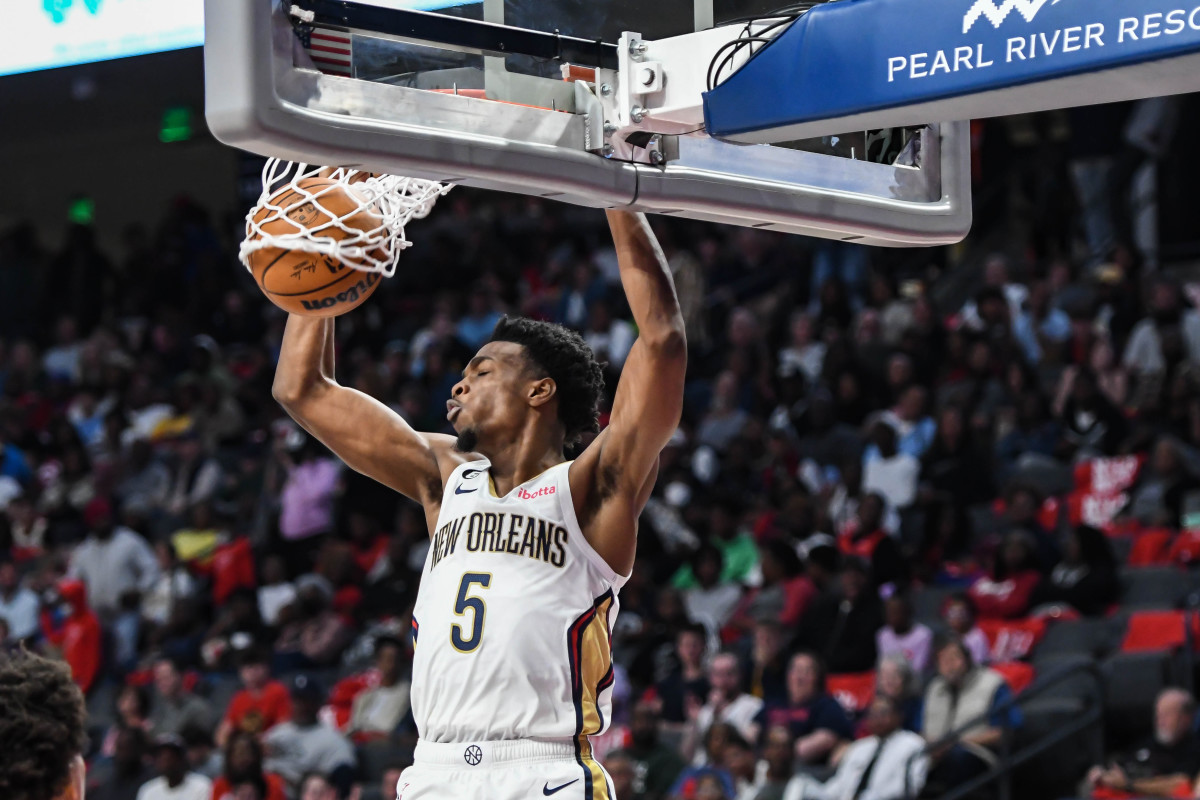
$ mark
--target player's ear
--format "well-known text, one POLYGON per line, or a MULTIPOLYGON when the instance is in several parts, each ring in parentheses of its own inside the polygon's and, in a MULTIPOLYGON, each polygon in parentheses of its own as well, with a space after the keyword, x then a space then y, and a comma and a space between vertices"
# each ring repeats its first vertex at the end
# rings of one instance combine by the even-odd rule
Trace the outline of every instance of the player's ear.
POLYGON ((84 800, 86 776, 86 767, 81 755, 76 755, 70 764, 69 773, 69 779, 67 785, 55 800, 84 800))
POLYGON ((553 379, 546 377, 537 380, 531 383, 529 391, 528 400, 531 406, 538 407, 550 401, 556 394, 556 384, 553 379))

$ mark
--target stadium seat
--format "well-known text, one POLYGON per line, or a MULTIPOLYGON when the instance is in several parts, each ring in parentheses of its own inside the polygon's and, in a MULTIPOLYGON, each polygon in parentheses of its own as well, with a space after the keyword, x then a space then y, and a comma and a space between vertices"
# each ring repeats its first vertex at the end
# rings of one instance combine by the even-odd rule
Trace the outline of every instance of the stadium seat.
POLYGON ((1085 618, 1075 621, 1056 621, 1048 625, 1045 635, 1037 645, 1033 653, 1035 662, 1046 656, 1058 656, 1068 654, 1081 654, 1091 657, 1103 656, 1115 649, 1122 631, 1117 620, 1105 618, 1085 618))
POLYGON ((945 600, 957 590, 944 587, 927 587, 913 594, 914 618, 927 624, 940 620, 941 610, 945 600))
POLYGON ((1036 674, 1035 668, 1027 663, 1017 661, 1015 662, 994 663, 990 665, 991 669, 997 672, 1004 678, 1013 694, 1019 694, 1027 688, 1034 681, 1036 674))
POLYGON ((1104 675, 1105 687, 1107 728, 1114 741, 1110 743, 1119 748, 1147 737, 1152 731, 1153 706, 1159 692, 1175 678, 1172 655, 1164 651, 1119 652, 1104 661, 1101 668, 1104 675))
POLYGON ((1118 564, 1127 564, 1129 560, 1136 538, 1132 536, 1125 536, 1110 536, 1108 539, 1118 564))
POLYGON ((1131 653, 1157 651, 1172 651, 1183 647, 1186 641, 1186 632, 1185 613, 1181 611, 1165 610, 1167 611, 1144 611, 1134 612, 1130 616, 1120 648, 1122 652, 1131 653))
MULTIPOLYGON (((1059 797, 1074 797, 1078 777, 1103 755, 1103 726, 1095 725, 1063 740, 1019 767, 1014 776, 1014 796, 1059 797)), ((1079 717, 1087 707, 1082 700, 1074 697, 1060 697, 1055 689, 1050 689, 1046 695, 1035 698, 1021 705, 1024 723, 1018 735, 1018 744, 1031 743, 1060 729, 1065 724, 1079 717)))
POLYGON ((1169 557, 1169 551, 1172 534, 1169 530, 1159 529, 1152 529, 1144 532, 1133 538, 1131 547, 1126 563, 1131 567, 1167 566, 1171 563, 1169 557))
POLYGON ((1136 609, 1177 607, 1188 592, 1190 584, 1187 575, 1180 569, 1173 567, 1147 567, 1121 569, 1121 580, 1123 589, 1122 606, 1136 609))
MULTIPOLYGON (((1078 671, 1057 681, 1048 691, 1047 697, 1075 699, 1090 702, 1096 700, 1100 690, 1087 672, 1078 671)), ((1083 653, 1059 653, 1044 655, 1039 653, 1032 662, 1040 680, 1047 680, 1056 673, 1068 671, 1070 668, 1096 664, 1095 659, 1083 653)))

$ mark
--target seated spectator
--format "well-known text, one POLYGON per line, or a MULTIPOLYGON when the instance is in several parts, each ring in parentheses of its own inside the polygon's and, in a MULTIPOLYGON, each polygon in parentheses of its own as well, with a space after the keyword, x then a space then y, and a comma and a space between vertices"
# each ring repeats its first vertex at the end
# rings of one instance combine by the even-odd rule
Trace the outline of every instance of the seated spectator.
POLYGON ((411 765, 411 759, 396 759, 383 769, 380 786, 380 800, 393 800, 400 795, 401 778, 405 769, 411 765))
POLYGON ((917 796, 924 787, 928 766, 928 757, 923 754, 925 742, 920 735, 901 728, 902 712, 899 705, 891 698, 880 695, 873 699, 866 718, 870 735, 851 744, 840 758, 835 775, 822 784, 806 774, 792 778, 784 794, 784 800, 892 800, 917 796))
POLYGON ((655 691, 661 704, 662 720, 671 723, 681 723, 686 721, 686 711, 689 698, 693 698, 698 704, 703 704, 707 699, 710 689, 703 663, 707 635, 703 625, 693 623, 684 626, 675 636, 675 654, 677 665, 666 678, 656 684, 655 691))
POLYGON ((992 471, 990 467, 990 454, 980 447, 967 426, 963 410, 955 405, 940 410, 936 436, 931 447, 923 454, 920 478, 922 502, 952 503, 964 507, 987 501, 993 494, 992 471))
POLYGON ((137 800, 210 800, 212 793, 212 782, 207 778, 189 771, 183 740, 176 736, 163 736, 156 740, 155 765, 160 776, 144 784, 137 794, 137 800))
POLYGON ((785 726, 795 739, 795 757, 804 763, 820 765, 826 763, 830 755, 839 743, 853 738, 853 726, 844 709, 825 689, 825 669, 819 658, 812 653, 800 652, 793 656, 789 665, 786 704, 765 706, 757 720, 761 730, 776 726, 785 726))
POLYGON ((762 583, 744 595, 725 631, 741 634, 752 631, 757 620, 772 619, 789 628, 794 628, 817 593, 815 585, 804 573, 804 567, 792 545, 781 539, 772 539, 759 546, 762 583))
POLYGON ((699 444, 706 445, 719 453, 723 452, 751 420, 750 415, 739 406, 740 381, 735 373, 727 370, 719 374, 715 380, 709 410, 696 429, 696 440, 699 444))
POLYGON ((916 457, 898 449, 897 433, 894 428, 885 422, 877 422, 871 429, 870 440, 874 446, 863 458, 862 492, 877 493, 885 500, 887 509, 891 512, 907 508, 915 501, 921 462, 916 457))
POLYGON ((1090 369, 1080 368, 1069 386, 1060 390, 1061 403, 1056 410, 1063 429, 1062 439, 1059 445, 1057 455, 1062 458, 1077 460, 1113 453, 1126 435, 1128 424, 1121 412, 1099 388, 1096 377, 1090 369))
POLYGON ((1092 766, 1084 780, 1089 795, 1105 789, 1143 797, 1178 797, 1181 790, 1190 789, 1200 771, 1200 743, 1194 730, 1195 700, 1185 689, 1168 688, 1159 693, 1154 710, 1155 735, 1129 754, 1112 760, 1106 765, 1092 766))
MULTIPOLYGON (((720 583, 747 583, 759 562, 759 551, 753 537, 739 524, 742 510, 742 503, 727 493, 720 494, 707 510, 708 536, 707 543, 719 550, 722 556, 722 566, 719 578, 720 583)), ((683 564, 672 579, 676 589, 684 590, 696 587, 698 582, 691 564, 683 564)))
POLYGON ((902 654, 892 654, 881 657, 876 673, 876 694, 889 698, 895 702, 901 711, 902 719, 901 726, 906 730, 918 732, 923 700, 920 693, 920 682, 909 661, 902 654))
POLYGON ((722 573, 723 556, 720 550, 707 544, 701 546, 693 556, 691 562, 697 585, 683 591, 683 601, 689 617, 705 626, 707 630, 714 633, 726 624, 740 601, 742 589, 739 584, 719 581, 722 573))
POLYGON ((871 586, 876 587, 899 580, 906 575, 906 563, 895 540, 887 529, 884 517, 886 506, 884 498, 876 492, 863 494, 856 513, 849 525, 837 537, 838 548, 844 556, 863 560, 870 565, 871 586))
POLYGON ((760 775, 756 760, 754 747, 742 737, 734 737, 725 745, 724 756, 724 764, 734 782, 735 790, 733 797, 737 800, 751 800, 766 783, 765 775, 760 775))
POLYGON ((763 774, 763 779, 756 793, 752 795, 751 800, 783 800, 786 788, 794 773, 794 741, 788 728, 781 726, 772 726, 766 733, 762 750, 763 758, 759 764, 759 771, 763 774))
POLYGON ((980 617, 995 619, 1016 619, 1027 615, 1032 607, 1033 600, 1042 578, 1037 565, 1032 537, 1022 531, 1014 531, 1005 538, 1001 551, 997 554, 991 575, 979 578, 969 589, 968 594, 980 617))
MULTIPOLYGON (((280 775, 264 771, 262 747, 254 735, 239 731, 231 736, 225 748, 223 773, 214 780, 212 788, 212 800, 238 800, 234 792, 238 785, 249 781, 260 782, 265 790, 263 800, 286 800, 286 795, 284 782, 280 775)), ((391 790, 395 791, 394 783, 391 790)))
POLYGON ((710 727, 704 739, 705 765, 688 767, 680 773, 668 793, 670 800, 697 800, 713 796, 712 791, 718 791, 717 797, 723 797, 732 800, 737 796, 734 779, 725 762, 729 744, 741 738, 733 726, 723 723, 717 723, 710 727), (702 783, 709 780, 716 780, 716 786, 702 787, 702 783))
POLYGON ((217 744, 224 748, 233 732, 241 731, 260 736, 277 725, 291 718, 292 710, 290 698, 287 688, 277 681, 271 679, 268 656, 264 650, 256 646, 247 650, 241 655, 239 673, 243 688, 233 696, 215 737, 217 744))
MULTIPOLYGON (((912 384, 901 390, 895 406, 883 412, 878 416, 878 420, 891 426, 896 434, 898 450, 919 460, 924 456, 934 442, 938 424, 924 412, 928 395, 924 388, 916 384, 912 384)), ((873 452, 868 448, 868 459, 874 456, 873 452)))
POLYGON ((973 663, 969 652, 960 640, 949 639, 936 649, 936 675, 926 690, 922 713, 921 732, 931 748, 930 754, 934 764, 929 781, 941 787, 956 787, 996 764, 995 750, 1006 735, 1006 730, 1018 729, 1023 719, 1015 706, 1002 710, 1002 706, 1013 697, 1003 678, 998 673, 973 663), (956 739, 947 741, 946 737, 975 722, 956 739))
POLYGON ((61 653, 62 658, 70 665, 73 678, 85 694, 90 691, 99 673, 102 653, 101 648, 102 633, 100 623, 88 604, 85 585, 79 580, 66 580, 59 583, 53 594, 62 599, 45 605, 41 614, 42 634, 52 651, 61 653))
POLYGON ((353 630, 332 607, 334 593, 329 581, 318 575, 310 574, 301 577, 297 582, 297 599, 291 608, 290 619, 284 624, 275 646, 277 668, 286 670, 305 669, 328 666, 336 662, 353 638, 353 630))
POLYGON ((268 770, 279 774, 294 787, 300 785, 301 778, 307 773, 314 772, 328 777, 329 781, 340 789, 346 789, 353 780, 356 758, 352 745, 342 734, 318 718, 318 713, 325 699, 325 693, 315 680, 305 675, 299 675, 291 680, 290 688, 293 711, 291 719, 274 727, 263 736, 264 750, 267 758, 265 765, 268 770))
POLYGON ((1034 604, 1065 604, 1085 615, 1093 616, 1102 614, 1119 599, 1120 588, 1116 559, 1107 537, 1100 531, 1089 526, 1079 526, 1072 530, 1067 542, 1064 560, 1054 568, 1049 578, 1041 583, 1034 596, 1034 604))
POLYGON ((102 764, 90 772, 87 800, 138 800, 139 789, 156 775, 146 763, 148 740, 145 730, 138 728, 122 728, 117 733, 112 761, 106 766, 102 764))
POLYGON ((184 728, 180 734, 187 748, 187 758, 190 770, 213 780, 219 777, 224 767, 224 758, 222 753, 215 748, 211 731, 207 728, 203 728, 192 725, 184 728))
POLYGON ((971 552, 972 524, 965 507, 953 502, 936 503, 925 509, 922 537, 914 558, 913 570, 914 578, 928 585, 966 587, 974 580, 975 560, 971 552))
POLYGON ((84 513, 85 522, 92 532, 73 552, 68 573, 72 577, 82 580, 87 588, 88 603, 98 616, 105 621, 115 619, 122 608, 122 598, 129 593, 145 593, 152 589, 159 577, 159 564, 147 541, 129 528, 115 524, 111 502, 105 498, 99 497, 89 503, 84 513))
POLYGON ((1044 498, 1031 486, 1020 484, 1011 485, 1005 495, 1005 508, 1002 522, 1006 524, 1008 530, 1021 531, 1029 535, 1032 539, 1036 566, 1043 574, 1048 574, 1062 557, 1055 536, 1043 527, 1039 518, 1044 498))
POLYGON ((156 627, 161 627, 167 623, 176 604, 195 598, 197 594, 196 582, 186 565, 180 563, 171 544, 164 541, 156 543, 154 550, 159 568, 159 576, 142 599, 141 612, 144 621, 156 627))
POLYGON ((922 624, 914 621, 913 616, 914 612, 910 598, 904 594, 895 594, 888 598, 884 605, 885 626, 877 632, 877 652, 881 658, 893 655, 903 656, 912 666, 913 670, 922 674, 928 664, 933 640, 932 630, 922 624))
POLYGON ((361 734, 381 736, 390 736, 395 732, 410 711, 410 682, 402 679, 405 665, 405 647, 399 640, 391 637, 380 637, 375 643, 376 667, 379 674, 378 685, 362 692, 355 697, 350 721, 346 730, 347 734, 361 734))
POLYGON ((333 526, 333 505, 343 464, 334 458, 315 440, 304 437, 294 460, 285 445, 275 447, 275 456, 282 465, 287 477, 280 493, 280 511, 279 528, 283 541, 283 554, 291 575, 295 576, 311 571, 313 565, 312 558, 333 526))
POLYGON ((326 776, 317 773, 313 773, 303 777, 299 784, 299 800, 342 800, 339 791, 326 776))
POLYGON ((628 747, 621 750, 614 751, 609 755, 624 755, 630 758, 634 766, 633 787, 635 795, 646 800, 665 800, 668 791, 686 765, 677 750, 659 742, 659 715, 653 703, 644 700, 637 703, 634 707, 630 724, 630 742, 628 747))
POLYGON ((705 739, 709 728, 717 722, 731 724, 741 737, 748 740, 756 740, 758 733, 756 718, 764 706, 761 699, 741 691, 741 676, 737 658, 733 653, 723 652, 715 656, 710 662, 708 670, 710 689, 707 703, 698 709, 694 704, 695 714, 690 725, 682 746, 683 756, 698 766, 704 765, 704 753, 698 751, 697 744, 705 739))
POLYGON ((207 667, 214 669, 232 669, 238 665, 237 653, 253 644, 269 641, 267 629, 263 624, 258 611, 257 596, 254 590, 242 588, 232 592, 227 603, 219 609, 216 619, 206 633, 202 652, 207 667))
POLYGON ((990 661, 990 644, 985 633, 977 625, 974 605, 968 595, 959 593, 948 598, 943 607, 942 616, 951 634, 960 640, 970 653, 973 664, 984 665, 990 661))
POLYGON ((1164 526, 1177 529, 1182 526, 1184 497, 1200 487, 1200 482, 1192 472, 1181 451, 1182 443, 1173 437, 1163 436, 1155 442, 1151 457, 1141 472, 1135 485, 1130 491, 1131 499, 1123 513, 1146 526, 1164 526))
POLYGON ((821 596, 813 603, 800 625, 797 640, 801 645, 821 655, 827 662, 830 670, 836 673, 869 671, 876 663, 876 633, 882 625, 882 610, 877 594, 870 588, 865 564, 856 559, 848 559, 839 576, 840 594, 828 593, 821 596))
POLYGON ((29 639, 37 635, 39 628, 39 601, 37 595, 29 589, 21 585, 20 577, 13 561, 6 560, 0 563, 0 615, 9 625, 9 638, 16 640, 29 639))
POLYGON ((773 619, 764 619, 755 624, 752 644, 747 665, 743 670, 746 680, 748 693, 769 703, 778 703, 786 700, 786 689, 787 658, 784 652, 784 632, 781 624, 773 619))
POLYGON ((281 556, 269 554, 263 562, 262 580, 257 592, 260 615, 264 624, 274 628, 278 623, 281 611, 296 599, 296 590, 294 584, 287 580, 286 565, 281 556))
POLYGON ((150 705, 149 693, 141 686, 126 685, 122 687, 115 699, 115 708, 117 720, 109 729, 102 742, 100 752, 103 757, 111 757, 115 754, 116 742, 120 730, 127 728, 136 728, 145 731, 148 736, 155 735, 149 715, 150 705))
POLYGON ((364 576, 370 574, 378 562, 387 553, 389 538, 381 531, 379 519, 363 511, 352 511, 348 514, 347 529, 352 555, 359 572, 364 576))
POLYGON ((610 753, 602 762, 612 784, 614 797, 624 800, 643 800, 644 795, 636 790, 634 760, 624 751, 618 750, 610 753))
POLYGON ((151 728, 156 735, 182 735, 185 729, 189 727, 211 730, 214 716, 211 706, 207 701, 184 688, 181 673, 176 663, 170 659, 162 658, 153 663, 155 694, 149 719, 151 728))

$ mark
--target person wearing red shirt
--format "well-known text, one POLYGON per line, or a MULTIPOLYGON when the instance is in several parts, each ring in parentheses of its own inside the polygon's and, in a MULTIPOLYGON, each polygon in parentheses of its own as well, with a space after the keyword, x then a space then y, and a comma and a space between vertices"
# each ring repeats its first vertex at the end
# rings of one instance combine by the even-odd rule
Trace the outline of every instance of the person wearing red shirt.
POLYGON ((59 650, 71 669, 73 678, 85 694, 90 690, 99 672, 101 657, 101 627, 98 619, 89 606, 86 597, 86 587, 81 580, 65 580, 58 585, 58 592, 63 602, 64 619, 58 620, 49 608, 41 612, 41 622, 43 633, 48 643, 59 650))
POLYGON ((291 700, 286 687, 271 678, 267 653, 261 649, 251 647, 242 657, 239 672, 244 688, 234 695, 215 737, 218 745, 224 747, 234 732, 242 731, 259 736, 274 726, 291 718, 291 700))
POLYGON ((1034 541, 1025 531, 1014 531, 1006 537, 1001 551, 996 558, 992 575, 979 578, 969 589, 968 594, 980 618, 1003 619, 1013 619, 1025 616, 1031 608, 1032 598, 1043 578, 1038 570, 1034 541))
POLYGON ((886 503, 882 495, 872 492, 862 496, 856 516, 837 536, 838 549, 845 557, 858 559, 870 565, 871 584, 876 587, 903 579, 907 570, 905 560, 896 541, 884 527, 886 503))

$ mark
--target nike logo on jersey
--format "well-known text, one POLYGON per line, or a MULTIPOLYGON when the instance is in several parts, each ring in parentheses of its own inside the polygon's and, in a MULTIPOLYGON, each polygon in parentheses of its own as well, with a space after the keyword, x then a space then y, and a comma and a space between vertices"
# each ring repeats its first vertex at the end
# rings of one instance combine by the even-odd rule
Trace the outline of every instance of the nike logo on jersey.
POLYGON ((455 487, 455 494, 459 494, 470 493, 476 491, 478 487, 470 489, 463 489, 461 484, 455 487))
POLYGON ((543 788, 543 793, 546 797, 552 795, 578 781, 578 777, 577 779, 561 785, 552 789, 548 785, 548 781, 543 788))

